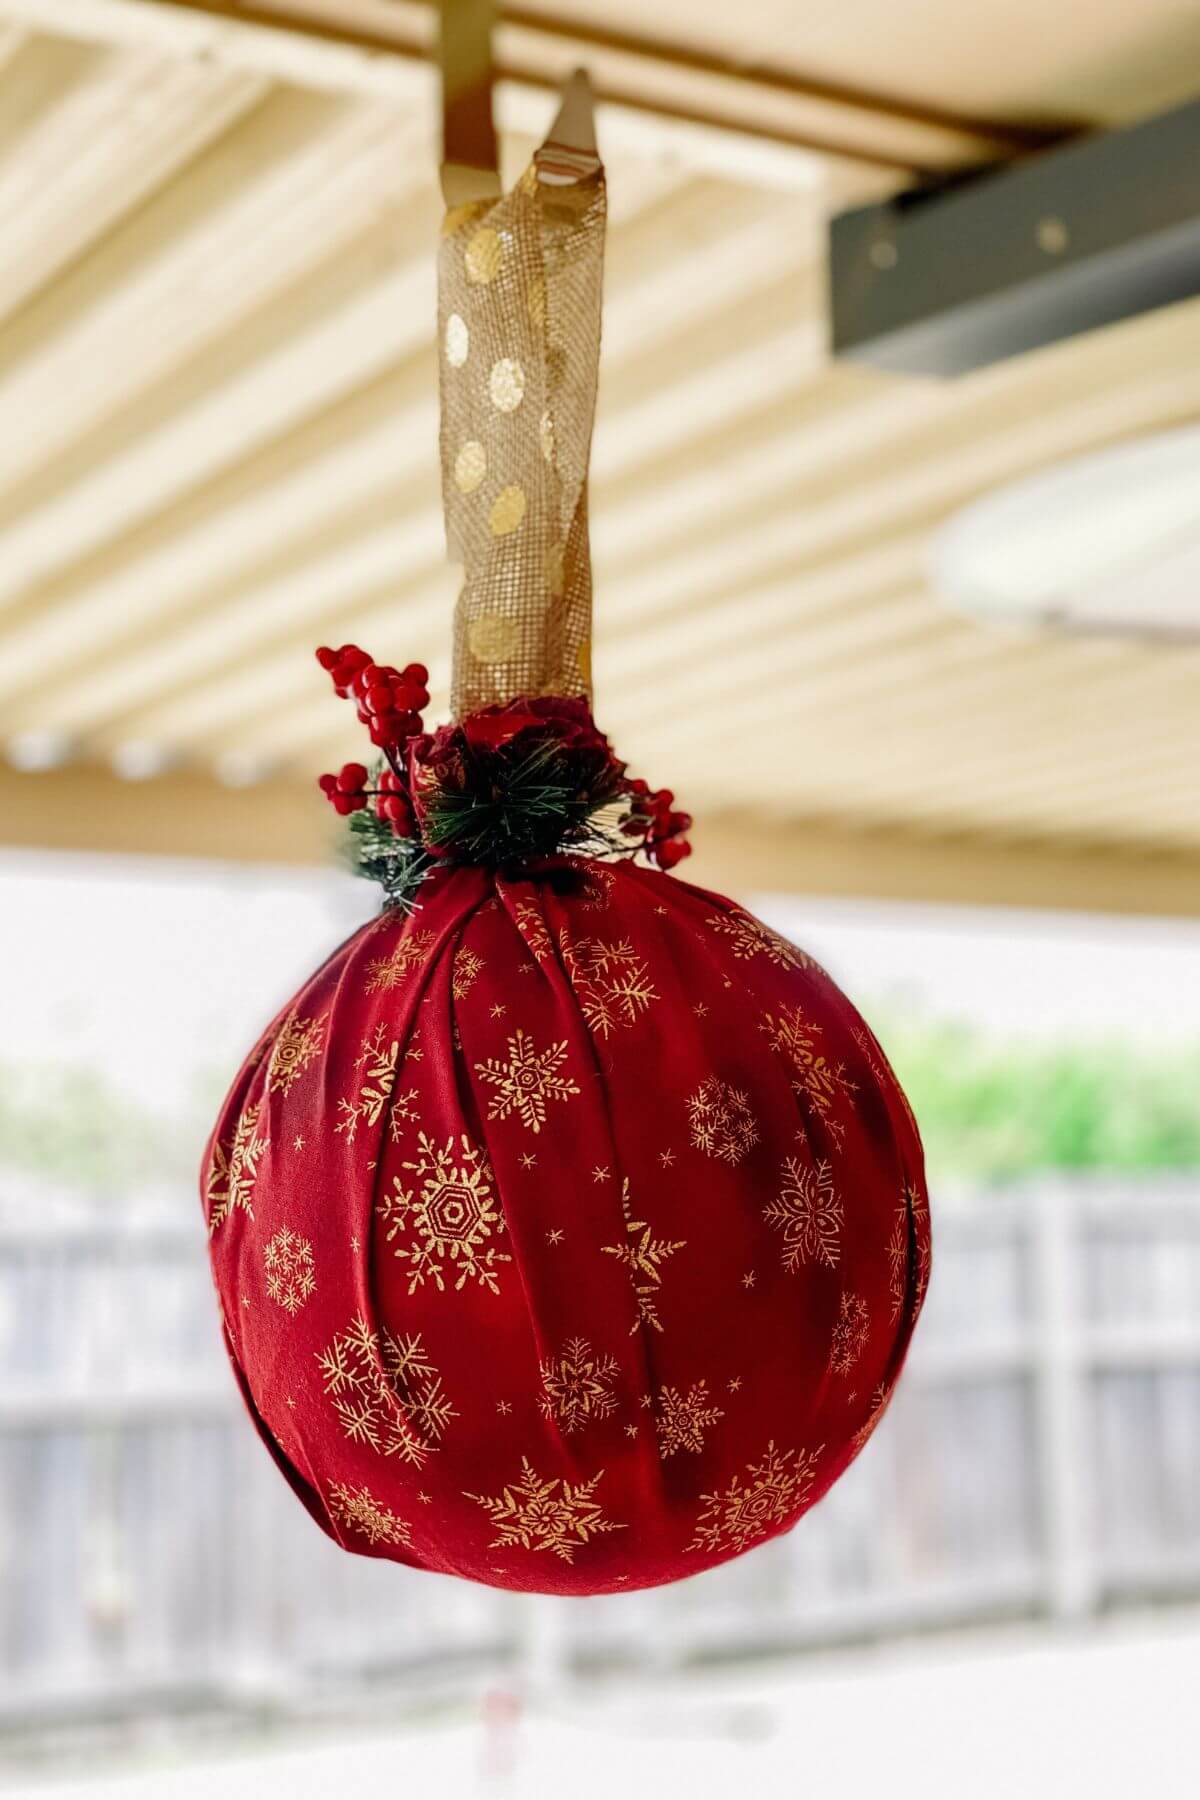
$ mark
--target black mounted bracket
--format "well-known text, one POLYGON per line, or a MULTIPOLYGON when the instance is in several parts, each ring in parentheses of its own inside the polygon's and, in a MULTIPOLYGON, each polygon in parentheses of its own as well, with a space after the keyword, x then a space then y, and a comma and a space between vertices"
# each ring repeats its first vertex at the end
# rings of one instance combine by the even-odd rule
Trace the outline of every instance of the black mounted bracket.
POLYGON ((924 375, 953 375, 1200 294, 1200 100, 1133 127, 1084 137, 997 171, 984 171, 942 187, 913 189, 886 202, 841 213, 830 221, 832 353, 898 371, 924 375))

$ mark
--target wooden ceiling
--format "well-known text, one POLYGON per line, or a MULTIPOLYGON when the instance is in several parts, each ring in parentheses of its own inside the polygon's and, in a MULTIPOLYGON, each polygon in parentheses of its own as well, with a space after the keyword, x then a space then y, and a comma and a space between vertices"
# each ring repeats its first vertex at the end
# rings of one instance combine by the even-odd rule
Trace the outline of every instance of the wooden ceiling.
MULTIPOLYGON (((698 818, 696 876, 728 881, 979 899, 1200 912, 1200 650, 986 629, 946 609, 925 581, 929 535, 950 512, 993 486, 1074 453, 1194 418, 1200 405, 1200 302, 1173 308, 944 385, 831 364, 825 348, 822 234, 831 209, 908 182, 913 170, 958 167, 1181 100, 1200 51, 1200 15, 1180 0, 1092 0, 1086 16, 1027 0, 796 7, 783 0, 659 0, 652 45, 632 0, 537 4, 507 13, 498 41, 506 162, 515 171, 551 112, 547 85, 582 57, 596 70, 612 202, 601 394, 593 466, 597 715, 630 763, 674 787, 698 818)), ((245 7, 128 0, 0 0, 0 744, 0 837, 29 842, 304 859, 321 853, 327 830, 311 777, 361 747, 310 656, 316 641, 357 639, 392 661, 427 660, 443 708, 454 575, 444 562, 437 482, 433 251, 439 213, 429 7, 380 0, 245 7)))

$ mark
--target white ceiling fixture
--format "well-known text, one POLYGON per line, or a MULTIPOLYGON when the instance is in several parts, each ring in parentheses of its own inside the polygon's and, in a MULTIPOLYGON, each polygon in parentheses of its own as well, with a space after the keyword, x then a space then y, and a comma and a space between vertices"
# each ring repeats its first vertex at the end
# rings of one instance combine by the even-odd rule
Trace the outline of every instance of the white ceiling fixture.
POLYGON ((993 621, 1050 626, 1073 632, 1200 641, 1200 425, 1144 437, 1075 459, 990 494, 952 517, 934 539, 929 572, 936 591, 953 605, 993 621))
POLYGON ((4 747, 6 758, 12 767, 23 773, 38 773, 62 767, 70 761, 75 751, 75 746, 70 734, 60 731, 35 729, 16 733, 9 737, 4 747))
POLYGON ((215 758, 213 767, 217 780, 226 786, 236 788, 252 786, 268 778, 275 771, 272 759, 242 750, 230 749, 215 758))
POLYGON ((144 739, 129 739, 114 747, 110 760, 114 772, 123 779, 129 781, 144 781, 154 779, 167 773, 177 764, 177 756, 168 746, 144 739))

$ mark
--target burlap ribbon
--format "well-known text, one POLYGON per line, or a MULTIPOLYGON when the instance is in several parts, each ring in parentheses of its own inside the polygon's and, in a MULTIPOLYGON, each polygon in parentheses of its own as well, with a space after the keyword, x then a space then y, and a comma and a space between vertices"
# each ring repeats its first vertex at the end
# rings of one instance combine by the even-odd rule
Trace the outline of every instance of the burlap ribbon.
POLYGON ((452 711, 458 719, 485 705, 527 695, 590 695, 591 577, 587 517, 587 473, 597 384, 606 193, 599 159, 549 142, 509 194, 453 207, 446 213, 439 255, 440 439, 448 552, 464 569, 454 625, 452 711))

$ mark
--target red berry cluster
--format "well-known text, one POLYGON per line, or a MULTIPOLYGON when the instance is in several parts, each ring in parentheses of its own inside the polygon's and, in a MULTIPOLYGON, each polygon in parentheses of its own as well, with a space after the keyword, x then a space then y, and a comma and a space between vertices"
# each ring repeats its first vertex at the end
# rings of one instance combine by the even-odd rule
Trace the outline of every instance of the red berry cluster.
POLYGON ((362 648, 348 643, 339 648, 321 647, 316 652, 317 661, 330 675, 338 696, 355 699, 359 721, 367 725, 371 741, 383 752, 390 766, 381 772, 377 787, 367 787, 368 771, 361 763, 347 763, 337 775, 327 774, 319 777, 319 786, 341 816, 364 809, 373 799, 376 816, 390 823, 396 836, 411 837, 415 828, 403 760, 408 743, 423 732, 421 710, 429 703, 427 668, 413 662, 402 671, 375 663, 362 648))
POLYGON ((428 671, 422 663, 409 664, 403 671, 376 663, 357 645, 347 644, 336 650, 324 646, 315 651, 318 662, 330 675, 338 695, 356 699, 358 719, 367 726, 372 743, 385 751, 398 748, 422 731, 421 710, 429 704, 428 671))
POLYGON ((405 781, 390 770, 385 770, 380 773, 375 809, 378 817, 390 823, 396 836, 410 838, 415 832, 415 820, 405 781))
POLYGON ((675 796, 670 789, 652 791, 644 780, 639 778, 629 782, 629 790, 635 798, 635 819, 639 828, 644 829, 644 847, 647 857, 664 870, 670 870, 691 853, 691 846, 685 835, 691 828, 693 822, 690 814, 673 810, 675 796))
POLYGON ((366 787, 368 772, 365 766, 356 762, 344 764, 339 774, 325 774, 319 777, 318 785, 342 817, 364 808, 368 803, 368 791, 366 787))

